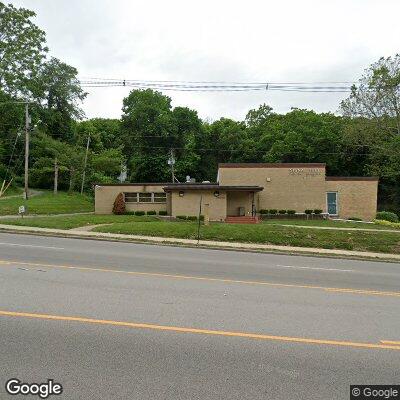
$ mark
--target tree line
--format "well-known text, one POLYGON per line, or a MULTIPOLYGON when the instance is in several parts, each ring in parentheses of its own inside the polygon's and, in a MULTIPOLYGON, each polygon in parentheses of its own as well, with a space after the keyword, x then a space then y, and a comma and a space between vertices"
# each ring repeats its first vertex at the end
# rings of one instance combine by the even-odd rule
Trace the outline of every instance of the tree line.
POLYGON ((87 95, 80 85, 75 68, 54 57, 49 57, 45 33, 31 21, 35 15, 32 11, 0 3, 0 181, 13 179, 14 184, 22 183, 24 144, 24 108, 21 102, 28 101, 32 119, 31 130, 30 186, 49 189, 53 186, 55 161, 59 168, 59 188, 72 191, 80 188, 87 141, 90 135, 85 191, 92 192, 93 184, 117 182, 121 172, 126 171, 127 181, 144 182, 171 182, 171 172, 168 163, 172 149, 176 162, 174 167, 177 180, 184 181, 187 174, 199 180, 215 181, 218 162, 325 162, 328 175, 351 176, 380 176, 379 208, 400 212, 400 55, 382 58, 368 68, 345 100, 338 105, 340 113, 320 113, 310 110, 295 108, 285 114, 276 113, 269 105, 264 104, 248 112, 243 122, 225 118, 210 122, 201 120, 196 111, 186 107, 173 107, 168 96, 153 90, 132 90, 123 101, 121 119, 86 119, 80 105, 87 95))

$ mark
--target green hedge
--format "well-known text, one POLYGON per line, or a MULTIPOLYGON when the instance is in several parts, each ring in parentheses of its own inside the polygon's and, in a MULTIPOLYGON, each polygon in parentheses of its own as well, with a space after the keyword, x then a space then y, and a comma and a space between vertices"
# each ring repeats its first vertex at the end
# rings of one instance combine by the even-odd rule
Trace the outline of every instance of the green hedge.
POLYGON ((145 215, 145 211, 135 211, 134 214, 136 216, 144 216, 145 215))
POLYGON ((163 216, 167 216, 168 215, 167 212, 168 211, 162 210, 158 212, 158 215, 163 216))
POLYGON ((381 211, 376 214, 376 219, 381 220, 383 220, 391 222, 395 222, 395 223, 399 221, 399 219, 398 215, 392 212, 385 211, 381 211))

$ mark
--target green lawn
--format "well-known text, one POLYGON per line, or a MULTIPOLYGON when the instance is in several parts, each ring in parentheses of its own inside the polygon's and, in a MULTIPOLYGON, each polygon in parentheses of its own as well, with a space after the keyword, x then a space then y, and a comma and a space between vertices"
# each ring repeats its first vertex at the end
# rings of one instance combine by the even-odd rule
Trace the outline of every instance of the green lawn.
POLYGON ((307 220, 273 219, 267 219, 262 221, 264 224, 277 225, 285 225, 308 226, 323 227, 346 228, 371 229, 378 229, 382 230, 393 229, 392 227, 375 224, 374 223, 358 222, 349 221, 349 222, 344 221, 326 220, 307 220))
MULTIPOLYGON (((59 192, 56 196, 51 192, 44 192, 43 194, 31 197, 26 203, 29 214, 58 214, 67 213, 90 212, 94 210, 94 206, 93 201, 90 197, 76 193, 69 194, 64 192, 59 192)), ((10 198, 6 199, 0 200, 0 215, 13 215, 18 214, 18 207, 24 205, 25 201, 21 198, 10 198)))
POLYGON ((90 225, 113 223, 121 223, 144 222, 157 221, 157 218, 152 216, 142 216, 120 215, 98 215, 89 214, 85 215, 80 215, 57 217, 27 217, 15 219, 0 219, 0 224, 26 226, 59 229, 70 229, 90 225))
MULTIPOLYGON (((0 199, 4 199, 5 197, 12 196, 20 194, 22 195, 23 191, 23 188, 19 187, 9 187, 7 190, 0 199)), ((1 182, 0 184, 0 189, 1 187, 1 182)))
MULTIPOLYGON (((305 229, 265 224, 247 225, 225 224, 216 223, 209 226, 201 226, 201 239, 208 240, 229 241, 294 246, 367 251, 394 253, 400 253, 400 237, 398 233, 382 232, 327 230, 305 229)), ((197 222, 178 222, 158 221, 154 222, 117 223, 110 226, 96 227, 94 231, 140 235, 169 237, 195 239, 197 235, 197 222)))

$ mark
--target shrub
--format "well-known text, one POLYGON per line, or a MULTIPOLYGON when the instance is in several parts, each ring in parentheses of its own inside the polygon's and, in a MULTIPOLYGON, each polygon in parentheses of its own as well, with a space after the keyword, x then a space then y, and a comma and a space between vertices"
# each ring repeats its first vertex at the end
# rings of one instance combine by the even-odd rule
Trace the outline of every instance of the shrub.
POLYGON ((355 221, 362 221, 362 219, 357 217, 349 217, 348 220, 355 221))
POLYGON ((187 220, 187 216, 181 215, 177 215, 176 218, 182 220, 187 220))
POLYGON ((374 223, 377 224, 389 227, 396 229, 400 229, 400 223, 391 222, 384 220, 380 220, 376 219, 375 218, 374 223))
POLYGON ((195 221, 199 218, 196 216, 187 216, 187 220, 194 221, 195 221))
POLYGON ((286 214, 287 210, 282 210, 284 209, 280 210, 279 209, 279 214, 283 215, 286 214))
POLYGON ((264 209, 260 209, 259 212, 261 214, 268 214, 268 210, 264 209))
POLYGON ((295 215, 296 213, 296 211, 294 210, 287 210, 287 214, 290 215, 295 215))
POLYGON ((144 216, 145 215, 145 211, 135 211, 135 216, 144 216))
POLYGON ((135 211, 125 211, 125 213, 123 214, 128 215, 135 215, 135 211))
POLYGON ((313 213, 313 210, 309 209, 306 209, 305 212, 305 214, 309 215, 313 213))
POLYGON ((126 210, 124 197, 123 193, 119 193, 114 201, 113 210, 112 209, 113 214, 120 215, 124 214, 126 210))
POLYGON ((268 209, 268 213, 272 215, 273 215, 277 214, 278 210, 274 209, 270 209, 269 211, 268 209))
POLYGON ((320 209, 315 209, 313 210, 314 214, 318 215, 321 214, 322 214, 323 211, 320 209))
POLYGON ((148 211, 147 210, 146 215, 155 215, 158 213, 156 211, 152 210, 148 211))
POLYGON ((169 215, 167 213, 167 211, 163 210, 162 210, 158 212, 158 215, 163 216, 169 215))
POLYGON ((397 222, 399 221, 399 217, 395 213, 386 211, 381 211, 376 214, 376 219, 381 220, 383 220, 391 222, 397 222))
POLYGON ((200 215, 200 221, 204 221, 204 215, 200 215))

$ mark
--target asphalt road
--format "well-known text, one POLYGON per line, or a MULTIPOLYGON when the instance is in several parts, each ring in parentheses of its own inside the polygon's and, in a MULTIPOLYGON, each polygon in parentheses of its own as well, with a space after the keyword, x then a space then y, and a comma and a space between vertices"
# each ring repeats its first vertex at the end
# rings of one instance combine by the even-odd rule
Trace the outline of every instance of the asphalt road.
POLYGON ((63 394, 54 399, 349 399, 349 384, 400 384, 400 264, 285 255, 237 252, 7 234, 0 235, 0 399, 17 398, 6 394, 4 385, 7 380, 14 377, 24 382, 44 382, 51 378, 63 385, 63 394))

